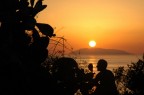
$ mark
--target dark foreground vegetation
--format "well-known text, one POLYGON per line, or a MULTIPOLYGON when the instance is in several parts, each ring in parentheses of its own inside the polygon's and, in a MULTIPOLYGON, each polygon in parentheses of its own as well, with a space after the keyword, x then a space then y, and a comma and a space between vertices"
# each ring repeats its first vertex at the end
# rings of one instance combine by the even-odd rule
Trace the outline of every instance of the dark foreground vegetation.
MULTIPOLYGON (((90 72, 85 73, 83 69, 79 68, 78 64, 73 58, 65 57, 56 57, 54 56, 50 57, 48 53, 47 46, 48 48, 50 38, 55 36, 53 28, 48 24, 42 23, 38 23, 35 18, 37 14, 47 7, 47 5, 43 5, 42 0, 1 0, 0 3, 0 93, 3 93, 3 95, 36 95, 34 94, 41 95, 57 95, 57 93, 60 95, 74 95, 79 89, 83 95, 93 95, 93 85, 92 80, 94 75, 93 70, 91 65, 88 67, 90 72)), ((144 95, 144 59, 134 63, 128 65, 128 68, 120 67, 114 70, 117 86, 120 95, 144 95)))
POLYGON ((144 95, 144 56, 143 54, 143 59, 139 59, 137 62, 133 62, 133 63, 127 65, 127 68, 122 67, 118 67, 118 68, 114 70, 116 80, 118 91, 119 89, 120 95, 144 95))

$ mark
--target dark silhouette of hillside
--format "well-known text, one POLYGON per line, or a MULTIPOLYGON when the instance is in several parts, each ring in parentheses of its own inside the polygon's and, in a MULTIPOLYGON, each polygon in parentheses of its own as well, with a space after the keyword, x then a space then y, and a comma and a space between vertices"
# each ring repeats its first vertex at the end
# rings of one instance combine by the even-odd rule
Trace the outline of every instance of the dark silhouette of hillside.
POLYGON ((71 54, 75 54, 88 55, 127 55, 131 54, 131 53, 121 50, 114 49, 110 49, 96 48, 81 48, 83 49, 76 50, 70 53, 71 54))

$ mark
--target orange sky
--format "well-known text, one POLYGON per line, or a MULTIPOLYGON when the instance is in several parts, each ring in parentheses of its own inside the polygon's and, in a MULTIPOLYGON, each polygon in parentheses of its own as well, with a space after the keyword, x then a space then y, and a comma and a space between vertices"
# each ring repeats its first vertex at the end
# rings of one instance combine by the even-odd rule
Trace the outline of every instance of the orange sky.
POLYGON ((95 40, 97 43, 97 47, 102 48, 118 49, 127 51, 133 53, 138 53, 142 54, 144 51, 144 0, 44 0, 44 4, 48 5, 47 8, 38 14, 37 19, 40 22, 47 23, 51 25, 53 27, 55 27, 55 31, 57 36, 60 37, 64 36, 68 43, 72 46, 74 50, 81 48, 85 48, 89 47, 88 42, 91 40, 95 40))

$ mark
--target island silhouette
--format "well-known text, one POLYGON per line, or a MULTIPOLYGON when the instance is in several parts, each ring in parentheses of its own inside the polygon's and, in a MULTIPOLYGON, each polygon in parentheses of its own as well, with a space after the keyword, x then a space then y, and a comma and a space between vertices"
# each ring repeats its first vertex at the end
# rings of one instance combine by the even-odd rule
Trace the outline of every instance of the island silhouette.
POLYGON ((70 52, 70 54, 75 54, 88 55, 131 55, 132 53, 127 52, 127 51, 115 49, 111 49, 97 48, 81 48, 81 49, 70 52))

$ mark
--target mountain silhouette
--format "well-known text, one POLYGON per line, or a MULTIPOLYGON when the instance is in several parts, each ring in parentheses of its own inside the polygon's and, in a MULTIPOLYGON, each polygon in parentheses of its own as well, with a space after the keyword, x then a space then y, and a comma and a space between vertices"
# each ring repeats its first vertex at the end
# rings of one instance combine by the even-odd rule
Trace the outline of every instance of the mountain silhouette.
POLYGON ((122 50, 112 49, 96 48, 81 48, 81 49, 73 51, 74 52, 70 52, 70 54, 75 54, 88 55, 128 55, 133 54, 122 50))

